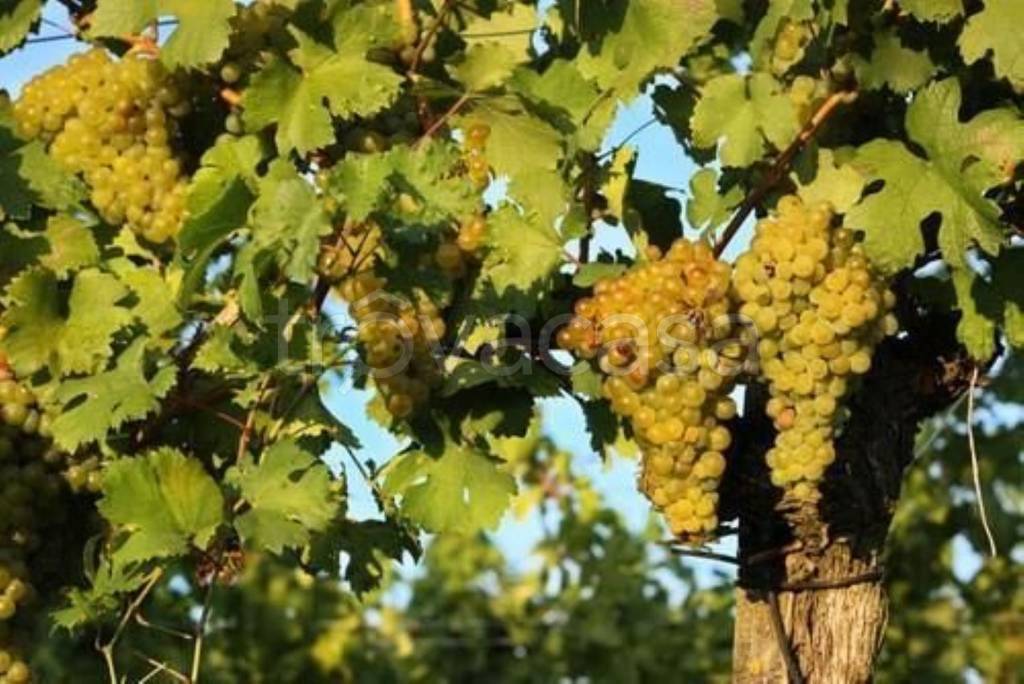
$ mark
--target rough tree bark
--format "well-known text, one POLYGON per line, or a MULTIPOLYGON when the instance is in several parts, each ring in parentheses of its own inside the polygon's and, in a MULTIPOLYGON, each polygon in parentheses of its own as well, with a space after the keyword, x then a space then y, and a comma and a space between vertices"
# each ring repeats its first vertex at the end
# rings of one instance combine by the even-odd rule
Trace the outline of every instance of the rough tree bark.
POLYGON ((877 352, 874 367, 850 402, 851 416, 839 441, 837 460, 827 474, 818 510, 778 511, 779 494, 769 483, 763 457, 775 434, 762 409, 765 392, 756 388, 749 392, 735 467, 729 482, 739 521, 739 555, 741 560, 734 639, 733 681, 739 684, 790 682, 839 684, 869 682, 882 641, 888 609, 883 580, 884 548, 891 517, 898 500, 903 472, 912 461, 915 436, 922 421, 948 405, 966 389, 970 368, 955 339, 951 320, 914 319, 913 311, 906 314, 915 322, 907 336, 885 342, 877 352))

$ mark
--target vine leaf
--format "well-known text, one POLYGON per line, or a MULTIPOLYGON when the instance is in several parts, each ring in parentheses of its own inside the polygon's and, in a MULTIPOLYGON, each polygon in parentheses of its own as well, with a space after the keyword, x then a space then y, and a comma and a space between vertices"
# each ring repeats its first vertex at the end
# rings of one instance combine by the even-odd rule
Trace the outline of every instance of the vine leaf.
POLYGON ((493 12, 486 17, 470 12, 465 31, 461 36, 471 46, 487 43, 497 43, 509 50, 519 58, 524 58, 531 45, 533 32, 538 28, 538 19, 535 7, 519 3, 509 3, 507 7, 493 12))
POLYGON ((362 154, 347 156, 331 169, 326 188, 342 204, 353 221, 363 221, 375 210, 388 192, 390 178, 394 171, 393 159, 390 154, 362 154))
POLYGON ((901 142, 877 139, 859 148, 853 163, 870 184, 882 181, 881 189, 863 198, 846 216, 846 226, 865 232, 865 249, 875 265, 889 275, 909 266, 926 249, 920 223, 937 212, 941 217, 938 242, 946 261, 955 268, 964 266, 967 250, 975 245, 994 255, 1005 239, 998 205, 983 195, 987 190, 1010 180, 1011 171, 1024 154, 1024 121, 1011 109, 987 110, 964 124, 959 119, 961 92, 957 79, 948 79, 921 90, 907 111, 906 123, 909 137, 923 149, 927 157, 917 156, 901 142))
POLYGON ((145 326, 150 339, 156 339, 176 329, 184 320, 173 298, 168 296, 168 292, 173 292, 174 287, 172 282, 156 268, 149 266, 137 266, 126 259, 112 264, 119 278, 131 291, 137 300, 132 308, 132 313, 145 326))
POLYGON ((314 188, 300 176, 291 163, 285 160, 277 160, 272 165, 265 178, 261 181, 259 195, 252 207, 251 216, 254 248, 274 256, 289 277, 296 282, 307 282, 313 277, 320 248, 320 238, 331 232, 331 224, 322 204, 317 198, 314 188))
POLYGON ((908 12, 921 21, 928 22, 946 23, 962 15, 963 11, 963 0, 900 0, 900 8, 908 12))
POLYGON ((985 0, 983 10, 969 18, 959 39, 961 53, 967 63, 971 64, 990 55, 997 76, 1008 79, 1017 92, 1024 92, 1024 43, 1020 39, 1018 28, 1024 24, 1024 4, 1010 0, 985 0))
POLYGON ((83 445, 104 440, 109 431, 116 430, 129 421, 143 418, 160 407, 159 399, 165 396, 174 386, 178 372, 174 365, 166 365, 147 378, 144 364, 147 339, 140 336, 121 354, 114 369, 93 376, 64 381, 56 391, 56 400, 66 408, 53 422, 53 436, 57 445, 69 452, 73 452, 83 445))
POLYGON ((478 43, 469 47, 465 52, 463 60, 454 67, 454 72, 458 79, 469 91, 476 92, 486 91, 501 85, 510 77, 521 58, 510 48, 500 43, 478 43))
POLYGON ((116 563, 106 556, 90 576, 90 584, 85 590, 74 586, 68 591, 66 607, 50 613, 55 625, 66 630, 73 630, 95 622, 115 612, 121 605, 120 596, 139 589, 145 582, 147 575, 138 568, 116 563))
POLYGON ((517 488, 513 476, 499 467, 497 463, 481 453, 458 444, 448 443, 443 454, 436 459, 422 451, 411 451, 398 455, 384 470, 383 489, 387 495, 401 497, 400 511, 408 518, 430 531, 472 534, 482 529, 493 529, 502 518, 517 488))
POLYGON ((710 168, 702 168, 690 178, 690 197, 686 205, 686 217, 690 226, 698 230, 713 229, 725 222, 743 199, 742 189, 735 185, 724 192, 720 192, 718 172, 710 168))
POLYGON ((597 82, 602 89, 615 91, 619 99, 629 99, 641 83, 657 69, 674 67, 683 55, 707 36, 718 17, 715 0, 616 0, 584 9, 581 21, 592 37, 587 50, 577 60, 581 73, 597 82))
POLYGON ((91 34, 96 37, 118 37, 139 32, 162 16, 173 16, 178 20, 178 24, 160 50, 161 59, 169 67, 196 67, 216 61, 228 46, 230 29, 229 21, 236 13, 236 3, 232 0, 205 0, 198 2, 191 0, 135 0, 129 3, 118 0, 100 0, 91 22, 91 34))
POLYGON ((364 57, 369 46, 359 34, 336 32, 334 48, 318 42, 292 26, 291 31, 299 45, 289 53, 290 61, 275 57, 254 77, 244 96, 246 126, 255 130, 277 123, 276 143, 282 155, 293 149, 303 154, 334 142, 336 138, 330 117, 368 116, 391 104, 399 93, 403 78, 390 68, 369 61, 364 57))
POLYGON ((225 137, 203 154, 200 167, 193 176, 189 186, 188 197, 189 215, 177 239, 180 257, 195 251, 201 251, 244 224, 258 181, 255 169, 266 153, 259 139, 253 135, 240 138, 225 137))
POLYGON ((46 151, 42 143, 34 142, 22 145, 9 130, 0 125, 0 209, 11 218, 22 220, 29 219, 33 204, 60 211, 76 209, 85 196, 85 187, 77 177, 64 171, 46 151))
POLYGON ((1024 249, 1019 248, 1006 249, 990 262, 990 277, 969 269, 958 269, 952 273, 953 290, 962 315, 957 328, 958 339, 965 345, 974 359, 990 359, 997 351, 996 345, 997 331, 1002 329, 1009 344, 1016 348, 1024 348, 1024 249))
POLYGON ((880 89, 887 86, 897 93, 904 94, 914 90, 928 82, 936 72, 936 67, 926 52, 905 47, 896 31, 890 30, 875 34, 875 46, 869 61, 855 56, 855 67, 860 85, 869 89, 880 89))
POLYGON ((318 535, 312 547, 312 557, 318 566, 336 571, 341 553, 347 556, 344 566, 344 577, 356 595, 360 596, 381 586, 387 576, 387 560, 401 561, 407 553, 417 561, 421 552, 416 536, 392 519, 382 520, 354 520, 346 519, 337 521, 325 533, 318 535))
POLYGON ((59 277, 63 278, 73 271, 97 265, 100 259, 99 249, 91 229, 73 217, 62 215, 55 215, 48 220, 46 230, 46 237, 49 247, 49 253, 40 258, 40 262, 59 277))
POLYGON ((165 447, 148 453, 144 457, 118 460, 108 465, 104 471, 103 494, 96 507, 108 522, 128 534, 113 554, 115 562, 122 565, 180 555, 187 551, 191 542, 202 549, 207 545, 223 521, 223 496, 217 484, 198 460, 186 456, 177 450, 165 447))
POLYGON ((481 280, 485 288, 493 288, 493 292, 506 307, 498 307, 525 315, 532 314, 541 298, 547 283, 562 262, 562 240, 556 230, 549 225, 522 214, 511 206, 505 206, 488 217, 487 243, 489 250, 482 265, 481 280))
POLYGON ((737 167, 749 166, 764 156, 766 142, 781 150, 799 134, 800 126, 794 106, 773 77, 764 73, 756 73, 749 77, 737 74, 728 74, 711 79, 703 88, 691 121, 694 145, 701 148, 713 148, 719 143, 719 158, 724 166, 737 167))
POLYGON ((491 132, 487 142, 486 157, 497 174, 509 177, 508 193, 529 210, 541 212, 553 204, 560 208, 565 194, 563 181, 555 171, 563 155, 560 133, 545 120, 527 109, 518 97, 509 95, 489 98, 476 104, 472 112, 457 119, 459 126, 468 127, 478 120, 490 126, 491 132), (542 183, 530 183, 531 176, 544 179, 542 183))
POLYGON ((797 187, 797 194, 809 205, 828 202, 837 213, 843 214, 849 211, 860 199, 865 185, 865 179, 855 166, 847 162, 853 153, 848 147, 838 151, 820 147, 814 168, 809 179, 804 179, 799 171, 793 174, 797 187))
POLYGON ((257 464, 248 459, 228 472, 228 481, 238 487, 244 499, 251 507, 235 519, 235 527, 243 541, 279 555, 287 547, 301 547, 307 544, 312 533, 324 531, 335 517, 340 501, 327 467, 292 440, 284 440, 275 444, 265 451, 257 464))
POLYGON ((0 56, 8 52, 22 44, 29 32, 38 21, 41 15, 43 0, 4 0, 0 5, 0 56))
POLYGON ((94 371, 110 357, 112 350, 110 345, 113 335, 133 320, 130 310, 117 305, 129 292, 114 276, 92 269, 80 272, 76 277, 69 296, 65 302, 58 279, 52 271, 36 268, 23 273, 12 282, 7 291, 6 302, 8 309, 0 320, 10 331, 1 344, 17 373, 26 378, 48 365, 56 376, 94 371), (105 312, 101 317, 95 314, 99 311, 105 312))

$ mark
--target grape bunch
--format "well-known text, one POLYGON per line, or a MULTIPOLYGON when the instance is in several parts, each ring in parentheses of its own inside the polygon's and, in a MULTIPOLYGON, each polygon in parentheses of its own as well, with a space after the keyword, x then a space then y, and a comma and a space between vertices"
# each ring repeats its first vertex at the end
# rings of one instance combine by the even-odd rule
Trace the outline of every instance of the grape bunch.
POLYGON ((604 376, 603 391, 615 413, 628 419, 643 453, 639 487, 664 515, 673 534, 685 542, 698 543, 710 538, 717 528, 718 486, 726 467, 726 454, 732 439, 726 424, 738 411, 730 394, 746 353, 729 314, 730 266, 716 259, 708 245, 678 239, 663 256, 653 248, 647 261, 617 278, 598 281, 593 296, 576 301, 574 318, 558 333, 559 346, 596 363, 604 376))
POLYGON ((357 324, 357 336, 371 377, 382 396, 387 411, 397 419, 406 418, 426 402, 431 388, 441 381, 441 373, 435 354, 446 329, 446 325, 436 304, 421 290, 414 291, 412 299, 386 292, 387 280, 368 271, 353 277, 343 284, 342 293, 349 300, 351 313, 357 324))
POLYGON ((813 36, 812 31, 808 23, 791 21, 787 19, 783 21, 777 32, 771 56, 771 70, 778 75, 784 74, 794 65, 802 60, 807 46, 813 36))
POLYGON ((809 122, 817 107, 829 95, 829 88, 828 81, 816 79, 805 75, 798 75, 788 87, 787 94, 796 111, 798 120, 802 126, 809 122))
POLYGON ((386 292, 387 280, 375 272, 382 250, 382 235, 378 225, 369 221, 364 223, 344 222, 336 243, 322 248, 320 259, 320 273, 336 285, 337 292, 348 304, 357 328, 356 336, 371 377, 382 397, 387 411, 397 419, 406 418, 428 398, 430 389, 440 381, 440 371, 434 354, 446 329, 439 307, 419 289, 409 298, 386 292))
POLYGON ((118 60, 113 60, 106 51, 98 48, 73 56, 66 64, 48 70, 27 84, 13 111, 21 136, 39 139, 49 144, 51 155, 68 170, 83 175, 91 190, 90 200, 104 220, 113 225, 125 224, 149 242, 160 244, 176 236, 185 217, 187 182, 172 145, 178 134, 177 120, 189 112, 190 106, 158 61, 133 52, 118 60))
POLYGON ((472 123, 466 130, 464 144, 466 151, 464 155, 464 160, 470 181, 479 189, 486 188, 490 181, 490 171, 486 156, 486 149, 491 130, 487 124, 480 122, 472 123))
POLYGON ((341 228, 335 241, 322 247, 320 252, 318 269, 320 274, 333 282, 343 282, 351 276, 373 270, 377 262, 377 256, 381 246, 382 234, 379 225, 372 221, 356 222, 346 220, 342 222, 341 228))
POLYGON ((31 678, 27 664, 19 656, 32 632, 34 589, 31 582, 33 562, 54 528, 65 522, 62 493, 65 485, 55 467, 62 461, 43 434, 48 431, 46 415, 39 410, 34 393, 16 380, 5 356, 0 352, 0 492, 0 684, 28 682, 31 678))
POLYGON ((818 483, 836 456, 834 440, 841 416, 841 401, 849 393, 851 379, 870 370, 874 347, 899 327, 891 311, 896 298, 873 271, 852 231, 832 227, 833 212, 827 205, 808 207, 795 195, 780 199, 776 215, 759 222, 750 250, 737 259, 733 284, 741 314, 752 320, 760 337, 757 350, 763 376, 771 392, 766 409, 779 433, 773 447, 766 454, 773 484, 784 489, 788 500, 798 504, 818 501, 818 483))
POLYGON ((457 280, 465 276, 472 264, 478 259, 483 243, 487 227, 486 220, 482 214, 476 214, 460 224, 454 235, 446 235, 438 244, 434 257, 435 263, 450 280, 457 280))

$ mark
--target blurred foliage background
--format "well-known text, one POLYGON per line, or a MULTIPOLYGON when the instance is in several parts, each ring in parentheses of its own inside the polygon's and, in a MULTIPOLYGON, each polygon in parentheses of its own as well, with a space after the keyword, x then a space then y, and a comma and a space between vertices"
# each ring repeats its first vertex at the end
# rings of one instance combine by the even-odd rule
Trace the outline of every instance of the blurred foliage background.
MULTIPOLYGON (((509 558, 489 536, 428 540, 422 561, 411 570, 399 573, 387 561, 366 566, 380 573, 380 587, 358 597, 351 586, 289 569, 268 558, 248 557, 238 577, 212 591, 210 630, 204 645, 203 681, 220 683, 341 682, 669 682, 726 682, 730 672, 733 593, 731 567, 674 555, 659 542, 665 535, 654 520, 638 535, 586 479, 573 472, 570 455, 544 436, 533 433, 524 438, 502 440, 495 446, 512 464, 524 487, 516 506, 518 516, 542 515, 545 533, 528 558, 509 558)), ((981 481, 1000 554, 989 558, 974 499, 965 400, 924 428, 893 527, 887 569, 891 601, 889 626, 877 677, 878 682, 1020 682, 1024 671, 1024 488, 1021 476, 1024 459, 1024 361, 1013 357, 1002 362, 992 383, 980 392, 974 415, 981 481)), ((191 577, 177 573, 155 591, 136 620, 127 627, 117 660, 135 682, 151 674, 156 681, 175 681, 154 671, 154 663, 185 664, 193 652, 187 633, 199 618, 205 593, 191 577)), ((51 634, 42 661, 43 682, 103 681, 106 673, 90 639, 51 634)))

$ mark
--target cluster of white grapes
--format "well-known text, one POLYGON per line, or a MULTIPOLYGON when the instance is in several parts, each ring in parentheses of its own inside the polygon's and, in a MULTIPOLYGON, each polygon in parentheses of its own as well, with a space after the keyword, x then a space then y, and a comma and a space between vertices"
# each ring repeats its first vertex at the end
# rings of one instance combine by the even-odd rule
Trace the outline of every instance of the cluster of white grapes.
POLYGON ((30 681, 30 670, 19 654, 24 652, 33 629, 31 624, 34 617, 31 607, 35 594, 31 581, 33 556, 43 545, 46 529, 63 523, 62 492, 64 484, 58 471, 53 466, 61 460, 42 434, 48 432, 46 415, 38 410, 34 394, 16 380, 5 356, 0 351, 0 684, 18 684, 30 681))
POLYGON ((125 224, 148 241, 161 244, 177 235, 185 216, 187 180, 171 144, 177 135, 177 119, 188 113, 190 105, 158 61, 134 52, 114 61, 104 49, 94 48, 32 79, 13 108, 20 134, 27 138, 39 138, 50 144, 50 154, 70 171, 81 174, 90 186, 92 203, 104 220, 113 225, 125 224))
POLYGON ((644 456, 638 485, 663 514, 673 534, 681 540, 697 544, 711 537, 718 528, 718 487, 726 466, 725 454, 733 439, 725 423, 738 412, 730 393, 746 353, 729 313, 730 266, 716 259, 707 244, 680 239, 663 255, 654 247, 646 260, 618 278, 602 280, 595 285, 593 296, 576 301, 574 318, 558 334, 559 345, 584 359, 594 360, 605 377, 602 388, 614 411, 629 420, 644 456))
POLYGON ((851 379, 870 370, 874 348, 886 336, 896 333, 898 323, 891 312, 896 298, 873 271, 852 231, 832 227, 833 214, 829 206, 806 206, 797 196, 788 196, 779 201, 776 215, 760 221, 750 249, 737 260, 732 285, 742 314, 752 320, 760 337, 757 349, 763 378, 771 391, 766 410, 779 432, 775 445, 766 455, 773 484, 785 489, 787 499, 798 503, 815 502, 819 499, 818 484, 836 455, 834 439, 841 417, 841 401, 849 392, 851 379))
MULTIPOLYGON (((320 273, 336 284, 337 293, 349 304, 350 312, 357 325, 357 337, 365 363, 388 412, 397 419, 407 418, 428 399, 431 388, 440 382, 441 376, 435 355, 446 328, 440 309, 423 291, 416 291, 411 298, 387 292, 387 279, 375 273, 381 249, 381 228, 371 220, 363 223, 346 222, 341 228, 339 241, 321 250, 320 273)), ((424 259, 429 260, 431 255, 425 254, 424 259)))

